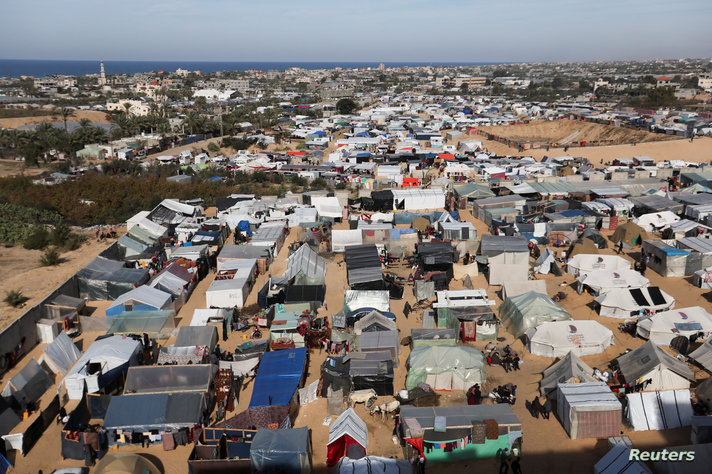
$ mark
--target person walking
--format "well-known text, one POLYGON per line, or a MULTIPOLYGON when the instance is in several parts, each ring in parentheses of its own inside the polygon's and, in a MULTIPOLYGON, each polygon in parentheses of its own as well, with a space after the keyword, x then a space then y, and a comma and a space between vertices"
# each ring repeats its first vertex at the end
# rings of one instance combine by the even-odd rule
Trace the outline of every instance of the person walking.
POLYGON ((621 253, 623 249, 623 242, 621 239, 618 243, 617 248, 617 254, 621 254, 621 253))
POLYGON ((521 474, 521 470, 520 459, 519 455, 512 460, 511 464, 512 474, 521 474))
POLYGON ((509 468, 509 457, 508 448, 503 448, 505 449, 501 450, 499 455, 500 463, 499 474, 508 474, 509 468))
POLYGON ((639 264, 639 271, 641 275, 641 276, 645 276, 645 274, 647 267, 645 259, 641 259, 640 263, 639 264))

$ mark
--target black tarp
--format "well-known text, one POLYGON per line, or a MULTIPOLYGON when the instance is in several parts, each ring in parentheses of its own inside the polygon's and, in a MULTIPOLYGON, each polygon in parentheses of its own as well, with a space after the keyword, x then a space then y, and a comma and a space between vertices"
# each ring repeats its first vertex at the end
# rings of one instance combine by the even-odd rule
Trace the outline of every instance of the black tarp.
POLYGON ((455 251, 450 242, 422 242, 417 244, 416 249, 419 264, 422 270, 427 271, 443 271, 447 273, 448 280, 453 278, 453 269, 452 265, 456 257, 455 251))
POLYGON ((378 352, 358 353, 354 354, 350 360, 350 365, 349 372, 354 390, 368 389, 373 388, 379 396, 393 395, 394 391, 394 378, 393 363, 390 351, 376 351, 378 352))
POLYGON ((608 243, 606 238, 601 235, 601 233, 596 230, 592 229, 585 229, 582 234, 580 238, 586 238, 592 240, 596 244, 597 248, 602 249, 608 248, 608 243))
POLYGON ((367 211, 378 212, 389 212, 393 210, 393 203, 394 201, 393 194, 389 189, 384 191, 373 191, 369 200, 362 200, 363 209, 367 211))
POLYGON ((21 420, 20 418, 11 406, 4 398, 0 397, 0 436, 6 435, 11 432, 13 428, 19 424, 21 420))
POLYGON ((325 292, 325 285, 291 285, 286 287, 286 294, 284 300, 285 303, 316 302, 320 304, 323 303, 325 292))
POLYGON ((350 365, 350 361, 344 361, 342 357, 327 357, 326 361, 322 365, 322 389, 319 396, 327 397, 329 387, 334 391, 342 390, 345 395, 351 391, 351 380, 349 375, 350 365))
POLYGON ((649 295, 653 301, 654 306, 655 305, 662 305, 666 303, 666 300, 662 294, 659 288, 660 287, 647 287, 649 295))
POLYGON ((631 289, 629 290, 631 295, 635 301, 639 306, 648 306, 650 305, 640 289, 631 289))

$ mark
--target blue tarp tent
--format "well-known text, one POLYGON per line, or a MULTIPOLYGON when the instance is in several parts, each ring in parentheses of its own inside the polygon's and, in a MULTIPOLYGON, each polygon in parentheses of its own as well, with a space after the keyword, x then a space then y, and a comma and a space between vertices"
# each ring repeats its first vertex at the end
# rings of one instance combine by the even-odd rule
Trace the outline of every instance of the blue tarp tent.
POLYGON ((238 223, 238 228, 241 232, 245 232, 250 237, 252 237, 252 232, 250 228, 250 224, 248 220, 243 220, 238 223))
POLYGON ((307 352, 304 348, 288 349, 265 353, 262 357, 254 383, 252 396, 249 407, 257 407, 275 405, 289 405, 291 400, 299 385, 305 369, 307 352))

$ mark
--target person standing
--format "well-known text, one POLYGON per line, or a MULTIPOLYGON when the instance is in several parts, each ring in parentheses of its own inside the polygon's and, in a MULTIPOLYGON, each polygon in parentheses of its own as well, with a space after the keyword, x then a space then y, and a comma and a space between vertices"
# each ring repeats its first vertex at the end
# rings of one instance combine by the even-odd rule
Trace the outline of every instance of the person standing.
POLYGON ((520 457, 518 456, 511 461, 512 474, 521 474, 522 470, 521 472, 520 457))
POLYGON ((641 276, 645 276, 646 269, 647 269, 646 261, 644 258, 640 260, 639 269, 641 276))
POLYGON ((618 243, 617 250, 617 254, 621 254, 621 253, 623 249, 623 242, 621 239, 618 243))
POLYGON ((503 450, 500 450, 499 459, 500 459, 500 463, 499 474, 508 474, 509 468, 509 462, 508 464, 509 459, 508 448, 504 448, 503 450))

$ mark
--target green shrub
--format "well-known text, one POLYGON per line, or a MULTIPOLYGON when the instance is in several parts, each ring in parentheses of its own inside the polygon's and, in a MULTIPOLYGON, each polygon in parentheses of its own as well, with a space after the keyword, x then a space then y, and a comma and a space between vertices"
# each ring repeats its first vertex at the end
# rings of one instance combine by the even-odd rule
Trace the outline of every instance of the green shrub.
POLYGON ((65 248, 70 251, 78 249, 82 244, 83 242, 87 240, 86 236, 80 234, 72 233, 67 239, 64 245, 65 248))
POLYGON ((60 262, 60 255, 58 250, 54 247, 50 247, 45 251, 44 255, 40 258, 40 262, 42 266, 57 266, 60 262))
POLYGON ((20 290, 11 290, 7 292, 4 300, 5 303, 12 307, 17 307, 21 305, 26 302, 29 298, 24 296, 20 290))
POLYGON ((40 226, 35 226, 32 230, 28 237, 24 240, 23 247, 30 250, 43 249, 49 244, 50 238, 50 234, 45 228, 40 226))
POLYGON ((49 243, 55 246, 64 246, 71 233, 71 228, 63 222, 59 222, 55 227, 50 234, 49 239, 49 243))
POLYGON ((214 142, 210 142, 207 147, 208 151, 212 153, 216 153, 220 151, 220 147, 215 143, 214 142))

